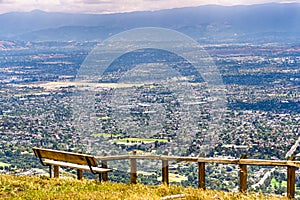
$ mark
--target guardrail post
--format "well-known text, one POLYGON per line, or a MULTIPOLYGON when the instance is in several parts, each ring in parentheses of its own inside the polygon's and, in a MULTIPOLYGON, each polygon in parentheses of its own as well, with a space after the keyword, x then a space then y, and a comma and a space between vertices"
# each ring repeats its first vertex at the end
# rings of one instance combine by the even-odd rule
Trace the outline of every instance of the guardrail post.
MULTIPOLYGON (((205 189, 205 162, 198 162, 198 188, 205 189)), ((204 157, 204 155, 199 156, 202 157, 204 157)))
MULTIPOLYGON (((137 163, 135 158, 131 158, 130 161, 130 181, 132 184, 136 184, 137 182, 137 163)), ((136 155, 136 151, 133 151, 133 155, 136 155)))
MULTIPOLYGON (((245 193, 247 192, 247 165, 243 164, 239 164, 240 170, 239 177, 240 175, 240 192, 245 193)), ((244 154, 239 158, 242 159, 246 159, 247 157, 248 156, 244 154)))
POLYGON ((203 162, 198 162, 198 188, 205 189, 205 163, 203 162))
MULTIPOLYGON (((287 169, 287 197, 290 199, 294 199, 295 197, 295 167, 293 166, 288 166, 287 169)), ((288 159, 292 161, 296 159, 294 158, 296 157, 292 156, 288 159)))
MULTIPOLYGON (((162 160, 162 183, 167 185, 169 184, 169 180, 168 165, 168 160, 162 160)), ((166 151, 162 154, 164 155, 168 155, 168 152, 166 151)))
MULTIPOLYGON (((106 172, 102 173, 102 181, 108 181, 108 174, 109 173, 106 172)), ((108 168, 107 161, 101 161, 101 167, 104 168, 108 168)), ((105 154, 104 152, 103 156, 107 156, 106 152, 105 154)))

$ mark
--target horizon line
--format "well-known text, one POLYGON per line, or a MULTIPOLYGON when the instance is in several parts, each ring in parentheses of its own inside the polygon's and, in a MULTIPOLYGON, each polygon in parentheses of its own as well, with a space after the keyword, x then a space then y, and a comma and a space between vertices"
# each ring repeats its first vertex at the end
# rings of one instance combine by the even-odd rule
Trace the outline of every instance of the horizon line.
POLYGON ((54 13, 69 14, 98 15, 103 15, 122 14, 134 13, 145 12, 152 12, 161 11, 174 10, 191 8, 195 8, 211 6, 220 7, 241 7, 265 5, 278 5, 291 4, 289 5, 296 4, 300 4, 299 2, 293 2, 295 1, 291 2, 274 2, 264 3, 244 4, 229 5, 213 4, 208 4, 193 6, 176 7, 172 8, 153 9, 151 10, 134 10, 130 11, 110 12, 84 12, 86 11, 78 12, 58 11, 52 10, 54 11, 49 11, 41 9, 34 9, 26 11, 21 11, 15 10, 17 11, 0 12, 0 15, 14 13, 32 13, 36 12, 47 13, 54 13))

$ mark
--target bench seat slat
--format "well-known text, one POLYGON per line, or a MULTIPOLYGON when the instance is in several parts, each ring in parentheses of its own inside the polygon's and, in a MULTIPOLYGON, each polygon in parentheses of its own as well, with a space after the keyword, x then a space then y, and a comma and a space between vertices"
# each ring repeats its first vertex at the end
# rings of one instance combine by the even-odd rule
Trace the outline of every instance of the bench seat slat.
MULTIPOLYGON (((73 168, 83 170, 90 171, 90 170, 89 166, 76 164, 64 162, 51 160, 46 160, 45 159, 44 164, 57 166, 73 168)), ((102 168, 96 167, 92 167, 93 171, 99 173, 111 172, 113 170, 111 169, 102 168)))
POLYGON ((78 164, 83 165, 87 164, 87 158, 90 161, 92 166, 97 167, 97 163, 96 158, 90 155, 67 152, 49 149, 35 148, 33 148, 33 149, 35 153, 36 157, 39 157, 52 160, 68 162, 74 163, 78 164))

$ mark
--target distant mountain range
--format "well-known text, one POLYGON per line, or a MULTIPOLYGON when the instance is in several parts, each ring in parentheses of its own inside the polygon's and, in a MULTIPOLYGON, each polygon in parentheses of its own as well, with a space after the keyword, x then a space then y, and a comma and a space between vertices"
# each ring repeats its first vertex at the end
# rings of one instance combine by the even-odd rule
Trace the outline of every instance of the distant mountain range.
POLYGON ((50 41, 87 40, 102 40, 116 33, 133 28, 144 27, 159 27, 170 28, 184 33, 197 40, 205 42, 234 41, 256 41, 261 42, 284 41, 295 41, 300 38, 300 4, 293 3, 287 4, 274 4, 266 4, 246 6, 221 6, 211 5, 205 6, 173 9, 156 11, 138 12, 114 14, 78 14, 56 13, 50 13, 37 10, 30 12, 13 12, 0 15, 0 40, 50 41))

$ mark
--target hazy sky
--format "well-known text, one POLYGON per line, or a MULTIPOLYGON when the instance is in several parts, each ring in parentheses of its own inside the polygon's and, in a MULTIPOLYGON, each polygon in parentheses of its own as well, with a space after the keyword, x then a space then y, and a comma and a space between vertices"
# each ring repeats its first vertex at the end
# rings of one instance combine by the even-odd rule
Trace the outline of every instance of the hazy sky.
POLYGON ((205 5, 209 4, 228 5, 255 4, 265 3, 272 2, 282 3, 291 2, 300 2, 300 0, 291 1, 277 0, 0 0, 0 13, 4 13, 14 11, 29 11, 33 10, 38 9, 50 12, 54 12, 91 13, 106 13, 125 12, 136 11, 151 10, 155 10, 179 7, 183 7, 205 5))

